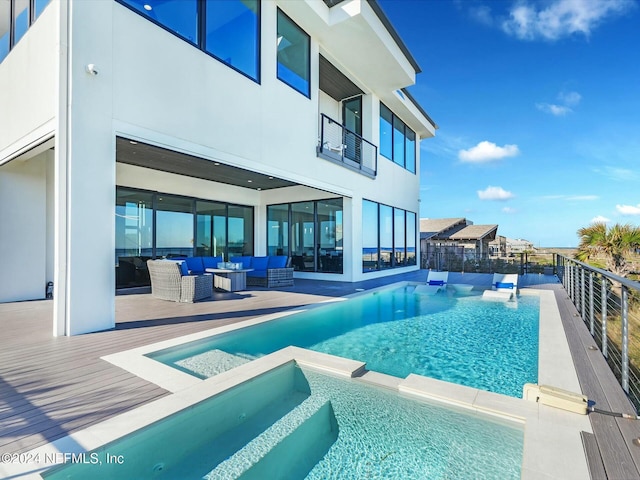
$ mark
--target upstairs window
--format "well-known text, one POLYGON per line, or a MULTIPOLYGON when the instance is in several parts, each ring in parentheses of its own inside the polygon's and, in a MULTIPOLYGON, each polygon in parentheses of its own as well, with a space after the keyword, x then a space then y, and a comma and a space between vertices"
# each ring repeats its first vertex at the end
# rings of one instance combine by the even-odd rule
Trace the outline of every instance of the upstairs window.
POLYGON ((0 63, 7 56, 9 52, 19 41, 48 4, 51 0, 0 0, 0 63))
POLYGON ((310 36, 307 34, 287 16, 282 11, 278 10, 277 15, 277 78, 306 96, 310 98, 310 36))
POLYGON ((380 103, 380 154, 413 173, 416 171, 416 134, 386 106, 380 103))
POLYGON ((259 79, 259 39, 260 7, 259 0, 206 0, 206 14, 205 49, 219 60, 255 80, 259 79))
POLYGON ((218 60, 259 83, 260 42, 260 0, 116 0, 214 57, 218 60))
POLYGON ((129 6, 138 12, 193 44, 198 44, 198 0, 119 0, 123 3, 129 6))

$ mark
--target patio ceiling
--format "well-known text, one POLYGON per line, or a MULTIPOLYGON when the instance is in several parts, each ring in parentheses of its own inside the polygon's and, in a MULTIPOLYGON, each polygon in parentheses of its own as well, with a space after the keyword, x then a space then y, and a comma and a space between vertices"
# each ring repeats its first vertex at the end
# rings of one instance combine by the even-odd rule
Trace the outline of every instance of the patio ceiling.
POLYGON ((197 157, 174 151, 116 136, 116 158, 118 162, 186 176, 193 177, 255 190, 267 190, 298 185, 294 182, 210 160, 197 157))

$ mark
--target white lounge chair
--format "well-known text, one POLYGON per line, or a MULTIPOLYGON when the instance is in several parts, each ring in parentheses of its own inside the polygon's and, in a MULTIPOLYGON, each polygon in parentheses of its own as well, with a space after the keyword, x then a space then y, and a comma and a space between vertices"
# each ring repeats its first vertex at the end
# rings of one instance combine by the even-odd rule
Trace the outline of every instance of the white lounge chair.
POLYGON ((419 285, 415 287, 414 293, 429 295, 435 295, 438 291, 442 290, 446 290, 446 286, 448 281, 448 271, 441 272, 433 271, 429 271, 426 284, 419 285))
POLYGON ((483 299, 504 301, 508 301, 515 298, 517 294, 518 278, 518 274, 501 274, 497 273, 493 275, 492 286, 492 290, 485 290, 483 294, 483 299))

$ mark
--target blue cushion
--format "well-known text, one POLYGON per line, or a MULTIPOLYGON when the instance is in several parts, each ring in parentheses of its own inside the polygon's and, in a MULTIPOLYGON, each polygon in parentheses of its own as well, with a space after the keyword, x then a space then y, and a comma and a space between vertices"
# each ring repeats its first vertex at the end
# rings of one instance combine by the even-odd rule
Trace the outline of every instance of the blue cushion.
POLYGON ((203 264, 202 257, 186 257, 186 263, 191 274, 199 274, 204 272, 204 268, 203 264))
POLYGON ((265 270, 260 270, 258 271, 254 270, 246 273, 246 275, 249 277, 260 278, 266 278, 267 276, 267 271, 265 270))
POLYGON ((181 275, 185 276, 189 275, 189 270, 186 261, 180 261, 178 262, 177 262, 180 268, 181 274, 181 275))
POLYGON ((433 286, 442 286, 446 283, 442 280, 429 280, 428 283, 428 285, 433 286))
POLYGON ((285 268, 288 260, 288 256, 269 256, 268 259, 267 269, 285 268))
POLYGON ((234 263, 242 263, 243 267, 241 268, 246 269, 252 268, 252 258, 254 257, 248 256, 235 256, 237 257, 232 257, 231 256, 230 261, 234 263))
POLYGON ((218 256, 214 257, 202 257, 203 266, 205 269, 210 268, 218 268, 218 263, 220 263, 223 261, 221 256, 218 256))
POLYGON ((501 288, 510 289, 514 288, 514 284, 512 283, 508 283, 496 282, 495 287, 497 288, 501 288))
POLYGON ((269 257, 265 256, 261 257, 253 257, 251 268, 252 268, 257 271, 266 271, 268 263, 269 257))

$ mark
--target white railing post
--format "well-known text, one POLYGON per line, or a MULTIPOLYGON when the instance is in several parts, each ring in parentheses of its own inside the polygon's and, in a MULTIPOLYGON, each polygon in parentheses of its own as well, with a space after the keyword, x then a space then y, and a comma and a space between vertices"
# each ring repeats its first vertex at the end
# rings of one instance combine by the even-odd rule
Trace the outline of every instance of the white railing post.
POLYGON ((583 267, 580 267, 580 313, 582 318, 586 323, 585 306, 585 271, 583 267))
POLYGON ((589 273, 589 312, 590 332, 592 336, 595 336, 595 329, 594 325, 595 321, 594 316, 594 301, 593 278, 593 273, 591 270, 589 273))

